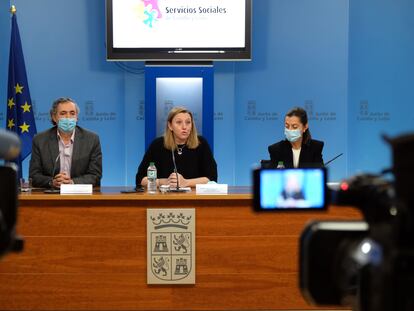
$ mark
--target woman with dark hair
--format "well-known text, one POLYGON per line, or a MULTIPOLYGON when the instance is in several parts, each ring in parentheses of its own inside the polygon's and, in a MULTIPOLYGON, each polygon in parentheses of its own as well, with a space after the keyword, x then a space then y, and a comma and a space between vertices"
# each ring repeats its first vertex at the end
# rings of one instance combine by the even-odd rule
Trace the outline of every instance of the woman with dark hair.
POLYGON ((147 169, 150 162, 154 162, 157 169, 157 186, 166 185, 173 187, 177 185, 181 187, 195 187, 196 184, 204 184, 210 181, 217 181, 217 165, 207 141, 203 137, 198 135, 193 116, 191 112, 183 107, 174 107, 169 113, 166 124, 164 135, 155 139, 151 144, 145 154, 139 166, 136 176, 136 186, 147 186, 148 182, 147 177, 147 169), (173 157, 174 157, 177 169, 177 173, 174 172, 174 166, 173 157))
POLYGON ((294 107, 285 115, 285 131, 284 131, 286 139, 267 147, 270 155, 272 166, 276 166, 281 161, 286 168, 319 167, 323 167, 322 151, 324 144, 322 141, 312 139, 309 129, 307 114, 305 110, 299 107, 294 107))

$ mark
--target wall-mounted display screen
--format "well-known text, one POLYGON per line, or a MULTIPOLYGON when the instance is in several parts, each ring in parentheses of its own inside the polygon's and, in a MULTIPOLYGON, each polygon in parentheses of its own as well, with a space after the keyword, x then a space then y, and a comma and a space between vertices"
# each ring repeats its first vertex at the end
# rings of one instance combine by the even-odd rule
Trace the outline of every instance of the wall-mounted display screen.
POLYGON ((178 60, 249 60, 251 56, 251 0, 106 0, 107 44, 107 60, 165 60, 169 61, 178 60))

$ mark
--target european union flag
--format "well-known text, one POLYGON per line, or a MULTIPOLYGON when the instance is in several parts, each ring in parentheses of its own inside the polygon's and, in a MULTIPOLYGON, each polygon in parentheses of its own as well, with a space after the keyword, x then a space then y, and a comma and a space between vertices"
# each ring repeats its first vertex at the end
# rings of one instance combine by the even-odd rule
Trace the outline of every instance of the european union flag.
POLYGON ((24 59, 21 42, 16 16, 15 12, 12 17, 11 39, 10 46, 7 103, 7 113, 6 128, 17 133, 22 141, 22 147, 20 155, 15 161, 20 168, 19 175, 22 176, 22 161, 31 153, 32 141, 33 136, 37 133, 32 105, 27 78, 24 59))

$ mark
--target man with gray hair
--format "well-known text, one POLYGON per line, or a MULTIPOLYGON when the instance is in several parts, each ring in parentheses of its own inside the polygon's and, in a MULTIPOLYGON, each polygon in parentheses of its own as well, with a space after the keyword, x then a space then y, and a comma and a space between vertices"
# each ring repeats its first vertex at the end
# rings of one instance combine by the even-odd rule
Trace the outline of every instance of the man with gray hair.
POLYGON ((100 141, 98 135, 81 127, 77 126, 79 107, 71 98, 58 98, 54 102, 50 111, 51 120, 54 127, 38 134, 33 138, 32 145, 32 153, 29 170, 29 177, 32 178, 32 183, 34 187, 55 188, 59 188, 61 184, 91 184, 95 186, 99 186, 102 175, 102 157, 100 141))

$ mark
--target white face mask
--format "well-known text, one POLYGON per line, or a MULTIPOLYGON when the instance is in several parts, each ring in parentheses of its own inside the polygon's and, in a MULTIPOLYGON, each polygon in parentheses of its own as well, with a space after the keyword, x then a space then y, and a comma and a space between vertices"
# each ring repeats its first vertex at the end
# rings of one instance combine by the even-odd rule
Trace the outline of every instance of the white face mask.
POLYGON ((285 128, 285 135, 286 139, 290 142, 295 142, 302 137, 302 133, 300 129, 290 130, 285 128))

